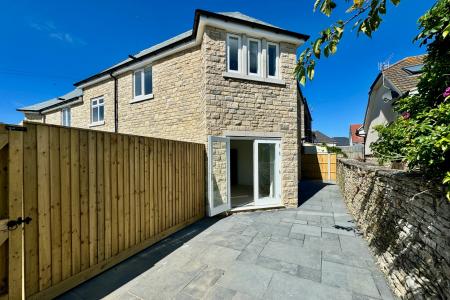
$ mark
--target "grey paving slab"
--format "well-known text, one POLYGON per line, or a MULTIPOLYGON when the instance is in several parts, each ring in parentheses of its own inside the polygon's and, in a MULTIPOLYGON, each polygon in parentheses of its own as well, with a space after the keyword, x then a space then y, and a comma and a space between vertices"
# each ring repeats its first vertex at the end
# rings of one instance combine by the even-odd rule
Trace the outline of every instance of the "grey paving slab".
POLYGON ((242 293, 247 294, 253 297, 258 298, 262 297, 268 286, 273 274, 273 271, 266 268, 261 267, 257 265, 244 263, 238 263, 232 265, 225 273, 216 284, 242 293))
POLYGON ((330 252, 336 252, 341 250, 340 243, 338 239, 332 239, 319 237, 311 236, 306 236, 304 242, 304 248, 310 249, 314 249, 319 251, 330 252))
POLYGON ((333 286, 340 287, 344 288, 348 290, 355 291, 360 294, 375 298, 382 298, 375 283, 370 271, 366 269, 359 268, 341 264, 325 261, 324 261, 322 265, 322 283, 327 284, 333 286))
POLYGON ((297 275, 299 266, 295 264, 290 263, 275 259, 262 256, 259 256, 256 261, 256 264, 263 267, 277 271, 279 271, 293 275, 297 275))
POLYGON ((98 299, 104 297, 111 299, 175 299, 179 300, 206 299, 388 299, 394 299, 383 275, 376 265, 366 243, 356 231, 356 224, 348 213, 337 186, 328 184, 309 184, 300 187, 300 208, 238 213, 226 217, 206 218, 176 233, 109 270, 66 293, 60 299, 98 299))
POLYGON ((264 296, 265 299, 295 299, 318 300, 327 300, 332 299, 347 300, 351 300, 352 296, 351 292, 341 288, 332 287, 328 285, 326 285, 309 280, 289 275, 279 272, 280 273, 275 273, 264 296))
POLYGON ((278 260, 303 266, 310 268, 317 269, 321 269, 321 252, 313 249, 301 248, 283 243, 277 242, 269 241, 262 251, 260 255, 266 257, 278 260))
POLYGON ((291 232, 294 233, 298 233, 308 235, 317 236, 321 236, 321 227, 317 226, 308 225, 298 224, 294 224, 292 227, 291 232))

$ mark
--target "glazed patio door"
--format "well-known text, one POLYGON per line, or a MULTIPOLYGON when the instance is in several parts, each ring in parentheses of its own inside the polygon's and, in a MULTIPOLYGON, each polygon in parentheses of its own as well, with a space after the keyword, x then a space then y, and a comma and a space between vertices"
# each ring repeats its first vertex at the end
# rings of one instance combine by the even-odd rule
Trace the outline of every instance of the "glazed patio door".
POLYGON ((255 140, 253 149, 254 153, 254 193, 255 205, 275 205, 280 204, 280 186, 281 182, 280 177, 280 145, 279 141, 273 140, 255 140))
POLYGON ((209 204, 208 211, 208 215, 212 216, 231 209, 230 192, 230 142, 229 138, 213 136, 208 136, 208 200, 209 204))

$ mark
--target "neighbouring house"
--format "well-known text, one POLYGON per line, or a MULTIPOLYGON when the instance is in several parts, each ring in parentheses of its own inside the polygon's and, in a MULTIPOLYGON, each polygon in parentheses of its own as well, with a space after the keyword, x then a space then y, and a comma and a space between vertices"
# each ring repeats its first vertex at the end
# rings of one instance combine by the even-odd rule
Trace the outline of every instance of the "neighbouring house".
POLYGON ((349 145, 351 146, 355 145, 364 144, 364 138, 357 135, 357 131, 364 126, 362 125, 364 124, 352 124, 350 125, 349 134, 349 145))
POLYGON ((316 144, 320 145, 325 144, 328 146, 333 147, 331 146, 336 146, 336 141, 330 137, 319 131, 313 131, 313 143, 316 144))
POLYGON ((298 202, 298 189, 301 140, 311 138, 311 115, 305 99, 293 74, 296 64, 296 50, 308 39, 307 35, 287 30, 261 21, 238 12, 217 13, 201 10, 196 10, 192 29, 166 41, 135 54, 115 65, 76 83, 76 90, 64 96, 19 109, 24 112, 26 120, 31 120, 54 124, 201 143, 206 145, 208 160, 208 188, 209 214, 213 215, 235 207, 276 206, 296 206, 298 202))
POLYGON ((420 74, 422 73, 423 61, 426 55, 419 55, 405 58, 389 66, 383 68, 378 75, 370 88, 368 102, 365 115, 363 128, 366 135, 365 148, 365 154, 372 155, 370 145, 378 139, 378 135, 374 128, 377 125, 386 125, 395 120, 397 114, 393 109, 393 104, 397 98, 410 93, 415 93, 420 74))
POLYGON ((349 138, 347 137, 332 137, 332 139, 336 142, 336 146, 349 146, 349 138))

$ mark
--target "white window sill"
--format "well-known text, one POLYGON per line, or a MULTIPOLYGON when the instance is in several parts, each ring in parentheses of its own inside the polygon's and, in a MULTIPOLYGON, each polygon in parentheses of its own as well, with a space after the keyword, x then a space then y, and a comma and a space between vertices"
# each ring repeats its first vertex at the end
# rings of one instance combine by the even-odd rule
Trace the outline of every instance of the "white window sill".
POLYGON ((225 72, 221 75, 226 78, 230 78, 244 80, 253 81, 271 84, 282 85, 286 85, 285 81, 275 78, 264 78, 259 76, 242 74, 240 73, 229 72, 225 72))
POLYGON ((144 95, 145 96, 140 96, 133 98, 130 102, 130 104, 137 103, 148 100, 153 99, 154 97, 153 92, 152 94, 144 95))
POLYGON ((89 127, 93 127, 100 126, 105 124, 105 121, 101 121, 99 122, 95 122, 90 124, 89 127))

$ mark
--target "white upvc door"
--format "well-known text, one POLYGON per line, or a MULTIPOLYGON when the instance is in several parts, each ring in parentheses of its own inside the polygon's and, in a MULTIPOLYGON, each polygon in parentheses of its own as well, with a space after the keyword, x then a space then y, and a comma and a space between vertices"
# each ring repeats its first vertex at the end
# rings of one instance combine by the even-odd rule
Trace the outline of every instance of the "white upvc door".
POLYGON ((208 210, 208 215, 213 216, 231 209, 230 190, 230 138, 214 136, 208 136, 208 203, 209 201, 208 210))
POLYGON ((280 164, 280 142, 276 140, 255 140, 253 146, 254 156, 253 154, 254 162, 254 193, 255 205, 276 205, 280 204, 281 195, 280 164))

